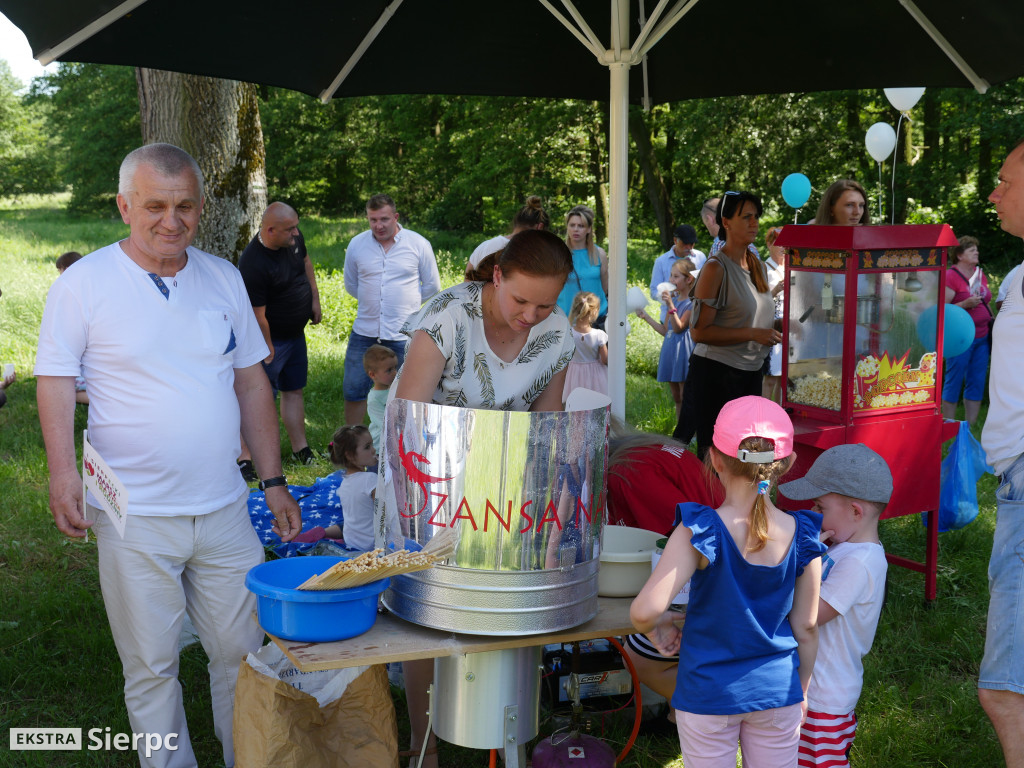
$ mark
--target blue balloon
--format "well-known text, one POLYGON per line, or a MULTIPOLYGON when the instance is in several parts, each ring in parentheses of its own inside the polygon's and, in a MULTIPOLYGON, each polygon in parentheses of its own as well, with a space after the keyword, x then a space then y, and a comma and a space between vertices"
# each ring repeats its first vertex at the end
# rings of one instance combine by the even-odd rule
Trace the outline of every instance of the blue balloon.
MULTIPOLYGON (((975 325, 972 317, 966 310, 953 304, 944 303, 944 332, 943 355, 946 359, 958 356, 969 349, 975 338, 975 325)), ((936 326, 938 308, 933 306, 925 310, 918 319, 916 327, 919 339, 926 350, 930 352, 935 351, 937 330, 936 326)))
POLYGON ((811 190, 811 184, 807 176, 801 173, 791 173, 782 181, 781 191, 785 202, 791 207, 795 209, 802 208, 807 202, 810 196, 811 190))

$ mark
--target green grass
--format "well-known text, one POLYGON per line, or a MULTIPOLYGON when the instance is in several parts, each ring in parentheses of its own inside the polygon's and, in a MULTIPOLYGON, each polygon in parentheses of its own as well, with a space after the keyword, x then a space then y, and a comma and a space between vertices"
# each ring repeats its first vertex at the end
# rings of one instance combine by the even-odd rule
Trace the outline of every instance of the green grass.
MULTIPOLYGON (((45 292, 56 275, 52 260, 64 250, 88 251, 124 236, 121 220, 67 216, 54 197, 25 201, 0 201, 0 363, 15 362, 19 372, 7 406, 0 411, 0 704, 0 732, 12 727, 74 726, 129 731, 122 697, 120 664, 109 634, 98 586, 95 545, 69 541, 55 530, 47 505, 47 473, 35 402, 35 382, 30 375, 45 292)), ((989 475, 980 483, 981 515, 964 530, 942 535, 937 603, 924 605, 922 575, 892 567, 889 594, 873 652, 867 659, 854 764, 860 766, 1000 766, 999 745, 976 700, 975 685, 982 649, 987 597, 986 568, 994 527, 994 479, 989 475)), ((324 309, 324 323, 308 330, 311 361, 306 413, 310 443, 323 448, 342 419, 341 373, 346 339, 356 312, 354 301, 344 293, 341 277, 345 247, 351 235, 365 228, 362 220, 306 218, 302 224, 318 274, 324 309)), ((627 349, 627 421, 644 429, 669 434, 675 421, 668 389, 652 380, 661 338, 634 317, 627 349)), ((181 675, 192 738, 201 766, 219 766, 220 747, 213 733, 204 652, 194 645, 183 653, 181 675)), ((8 752, 0 749, 0 766, 136 766, 131 753, 8 752)), ((468 253, 481 237, 423 232, 435 243, 445 286, 458 280, 468 253)), ((885 521, 881 534, 888 551, 920 559, 924 553, 925 531, 916 517, 885 521)), ((641 734, 625 764, 645 768, 680 768, 676 740, 641 734)), ((645 286, 658 248, 652 243, 630 244, 629 283, 645 286)), ((441 748, 441 764, 458 768, 484 764, 485 754, 445 744, 441 748)), ((620 752, 629 733, 628 717, 612 718, 604 737, 620 752)), ((294 482, 306 483, 332 469, 323 462, 310 468, 285 464, 294 482)), ((85 426, 85 410, 78 408, 76 430, 85 426)), ((398 696, 400 728, 405 728, 404 704, 398 696)))

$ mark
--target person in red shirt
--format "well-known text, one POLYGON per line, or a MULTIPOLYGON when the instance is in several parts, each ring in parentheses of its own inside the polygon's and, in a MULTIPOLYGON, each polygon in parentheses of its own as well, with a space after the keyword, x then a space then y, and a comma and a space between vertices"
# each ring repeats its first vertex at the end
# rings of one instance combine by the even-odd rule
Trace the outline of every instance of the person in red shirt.
POLYGON ((635 433, 619 437, 612 436, 609 445, 609 464, 607 474, 608 506, 608 524, 644 528, 667 536, 675 526, 676 504, 691 501, 713 506, 721 503, 724 493, 717 478, 705 476, 703 463, 677 440, 661 435, 635 433))

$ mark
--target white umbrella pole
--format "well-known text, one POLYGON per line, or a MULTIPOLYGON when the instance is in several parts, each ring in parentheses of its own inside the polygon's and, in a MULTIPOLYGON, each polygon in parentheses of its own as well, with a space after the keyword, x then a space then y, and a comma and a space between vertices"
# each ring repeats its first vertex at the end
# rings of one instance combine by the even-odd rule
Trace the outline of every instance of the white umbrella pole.
POLYGON ((624 62, 609 63, 610 77, 609 168, 609 205, 611 218, 608 229, 609 247, 609 278, 608 315, 606 330, 609 336, 609 355, 608 374, 612 413, 621 419, 625 419, 626 383, 626 313, 625 300, 626 286, 628 163, 629 64, 624 62))

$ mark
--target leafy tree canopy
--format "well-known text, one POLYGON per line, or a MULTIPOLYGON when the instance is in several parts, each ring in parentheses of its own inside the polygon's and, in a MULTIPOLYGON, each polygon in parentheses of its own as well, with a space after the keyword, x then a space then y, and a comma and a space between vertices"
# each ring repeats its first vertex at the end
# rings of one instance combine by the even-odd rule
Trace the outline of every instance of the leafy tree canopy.
MULTIPOLYGON (((1024 79, 992 88, 985 96, 964 89, 931 89, 900 125, 893 204, 891 162, 883 163, 879 195, 879 169, 864 150, 864 132, 875 121, 897 124, 899 116, 879 90, 703 99, 656 106, 648 113, 634 112, 630 133, 644 131, 643 153, 630 149, 629 237, 655 247, 677 223, 691 223, 703 235, 698 213, 703 200, 726 189, 749 189, 765 198, 767 223, 792 222, 794 212, 781 200, 781 180, 792 171, 808 175, 814 191, 799 220, 810 220, 825 189, 837 178, 854 178, 867 187, 874 221, 949 222, 957 233, 978 235, 987 257, 1018 262, 1019 244, 1000 230, 987 198, 1004 155, 1024 133, 1024 79), (640 171, 639 154, 655 167, 640 171), (662 184, 661 194, 650 194, 650 184, 662 184)), ((338 99, 326 105, 306 95, 274 88, 260 89, 270 199, 284 199, 301 211, 362 215, 365 199, 379 191, 393 195, 406 222, 429 229, 492 234, 508 230, 511 217, 528 194, 542 195, 557 227, 572 204, 589 203, 598 213, 598 236, 603 232, 607 198, 606 106, 590 102, 502 97, 386 96, 338 99)), ((108 205, 116 186, 116 159, 140 142, 135 80, 131 68, 63 63, 57 73, 36 79, 29 98, 12 100, 11 78, 0 75, 0 148, 9 146, 11 110, 33 107, 55 143, 48 155, 59 160, 60 181, 73 188, 72 206, 79 209, 108 205)), ((14 123, 31 124, 20 112, 14 123)))

